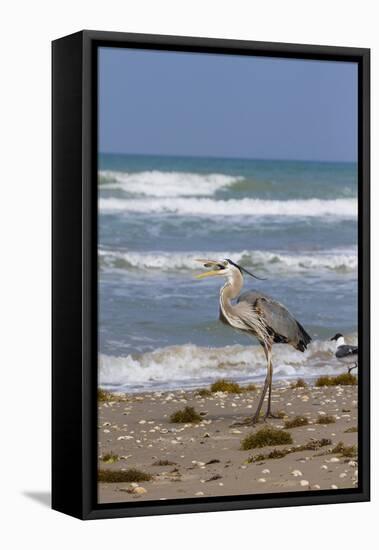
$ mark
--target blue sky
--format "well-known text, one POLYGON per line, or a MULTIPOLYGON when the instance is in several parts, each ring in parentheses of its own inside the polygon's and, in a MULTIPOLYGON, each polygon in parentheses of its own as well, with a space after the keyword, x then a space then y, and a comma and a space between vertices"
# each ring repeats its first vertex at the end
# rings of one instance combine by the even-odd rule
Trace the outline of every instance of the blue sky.
POLYGON ((101 48, 99 54, 99 151, 104 152, 140 154, 205 156, 340 161, 357 161, 357 65, 353 63, 329 62, 187 53, 101 48))

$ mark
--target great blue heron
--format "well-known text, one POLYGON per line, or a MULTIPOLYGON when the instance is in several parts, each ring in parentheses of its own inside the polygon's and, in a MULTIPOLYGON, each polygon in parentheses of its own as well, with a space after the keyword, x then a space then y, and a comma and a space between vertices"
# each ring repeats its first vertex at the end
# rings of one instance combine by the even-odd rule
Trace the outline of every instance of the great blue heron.
POLYGON ((338 360, 343 363, 347 365, 349 374, 353 369, 358 367, 358 347, 345 344, 344 336, 338 332, 336 335, 331 338, 331 341, 336 341, 336 350, 335 355, 338 360))
POLYGON ((257 292, 246 292, 238 296, 243 286, 243 274, 245 273, 255 278, 260 279, 253 274, 229 259, 216 260, 200 259, 199 262, 203 263, 204 267, 213 269, 197 275, 199 279, 212 276, 218 276, 226 278, 226 282, 220 290, 220 320, 234 328, 245 332, 256 337, 263 348, 267 362, 267 374, 256 411, 253 417, 244 423, 254 424, 258 421, 263 402, 268 389, 268 404, 265 418, 274 416, 271 411, 271 399, 273 368, 272 361, 272 347, 274 343, 284 343, 292 345, 295 349, 304 352, 311 339, 302 326, 282 304, 268 296, 257 292), (232 301, 238 297, 237 302, 233 304, 232 301))

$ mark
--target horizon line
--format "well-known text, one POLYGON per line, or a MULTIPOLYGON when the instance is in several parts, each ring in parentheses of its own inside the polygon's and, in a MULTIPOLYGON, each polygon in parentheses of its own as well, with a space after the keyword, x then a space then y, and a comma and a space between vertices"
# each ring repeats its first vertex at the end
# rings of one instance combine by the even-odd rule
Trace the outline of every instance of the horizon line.
POLYGON ((165 157, 184 158, 214 159, 242 160, 255 161, 271 161, 294 162, 305 162, 344 163, 357 164, 358 160, 342 160, 336 159, 332 160, 328 159, 313 159, 291 158, 265 157, 247 157, 231 156, 207 155, 164 153, 142 153, 114 151, 98 151, 98 155, 114 155, 137 156, 165 157))

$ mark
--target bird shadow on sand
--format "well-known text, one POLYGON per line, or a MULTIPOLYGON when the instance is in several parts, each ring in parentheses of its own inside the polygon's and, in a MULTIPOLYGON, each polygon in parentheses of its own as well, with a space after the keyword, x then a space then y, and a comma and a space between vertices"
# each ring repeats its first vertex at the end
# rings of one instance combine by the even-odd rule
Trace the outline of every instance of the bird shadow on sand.
POLYGON ((43 506, 47 507, 51 507, 51 493, 47 491, 24 491, 22 494, 26 497, 32 500, 33 500, 43 506))

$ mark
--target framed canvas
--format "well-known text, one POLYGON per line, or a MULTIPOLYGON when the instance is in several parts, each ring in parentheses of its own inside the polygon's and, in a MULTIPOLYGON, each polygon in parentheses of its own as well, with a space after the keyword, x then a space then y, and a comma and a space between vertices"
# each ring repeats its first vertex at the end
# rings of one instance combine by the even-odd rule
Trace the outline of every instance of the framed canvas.
POLYGON ((369 330, 369 49, 85 31, 53 41, 53 310, 52 493, 54 509, 83 519, 365 501, 369 499, 370 361, 369 330))

